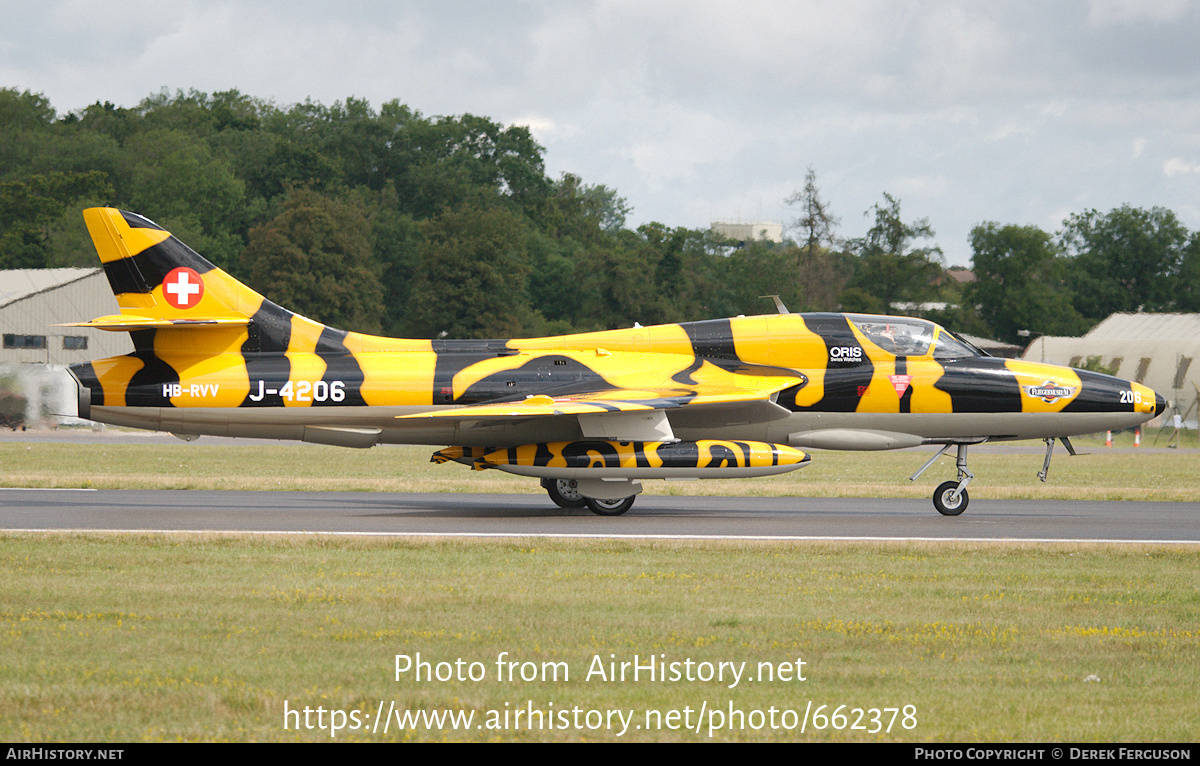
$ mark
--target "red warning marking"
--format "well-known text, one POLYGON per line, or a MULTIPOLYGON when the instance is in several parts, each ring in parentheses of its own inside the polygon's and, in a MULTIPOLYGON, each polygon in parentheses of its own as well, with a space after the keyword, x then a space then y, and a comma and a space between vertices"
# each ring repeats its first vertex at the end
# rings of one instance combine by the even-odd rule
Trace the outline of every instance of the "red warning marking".
POLYGON ((899 398, 902 397, 908 389, 912 379, 912 375, 890 375, 889 378, 899 398))
POLYGON ((204 284, 202 279, 196 271, 186 267, 178 267, 169 272, 163 282, 163 294, 168 304, 177 309, 190 309, 199 303, 204 293, 204 284))

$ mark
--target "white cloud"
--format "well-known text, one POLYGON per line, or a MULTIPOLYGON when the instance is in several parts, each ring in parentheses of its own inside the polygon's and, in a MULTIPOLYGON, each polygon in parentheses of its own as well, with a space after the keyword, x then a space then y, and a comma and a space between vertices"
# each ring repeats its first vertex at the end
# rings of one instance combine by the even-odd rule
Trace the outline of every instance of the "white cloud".
POLYGON ((1163 174, 1169 177, 1190 174, 1200 173, 1200 163, 1189 163, 1180 158, 1170 158, 1163 165, 1163 174))
POLYGON ((1189 0, 1091 0, 1088 12, 1088 23, 1099 26, 1112 25, 1121 25, 1138 22, 1151 22, 1160 23, 1181 20, 1189 12, 1189 0))

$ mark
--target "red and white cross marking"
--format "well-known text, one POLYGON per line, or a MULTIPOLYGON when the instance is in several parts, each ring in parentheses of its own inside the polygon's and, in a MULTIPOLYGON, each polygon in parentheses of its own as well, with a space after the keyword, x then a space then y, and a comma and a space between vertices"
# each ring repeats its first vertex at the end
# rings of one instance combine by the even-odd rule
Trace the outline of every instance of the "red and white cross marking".
POLYGON ((177 309, 188 309, 198 304, 204 293, 204 282, 198 273, 192 269, 185 267, 178 267, 169 272, 163 281, 163 294, 168 304, 177 309))

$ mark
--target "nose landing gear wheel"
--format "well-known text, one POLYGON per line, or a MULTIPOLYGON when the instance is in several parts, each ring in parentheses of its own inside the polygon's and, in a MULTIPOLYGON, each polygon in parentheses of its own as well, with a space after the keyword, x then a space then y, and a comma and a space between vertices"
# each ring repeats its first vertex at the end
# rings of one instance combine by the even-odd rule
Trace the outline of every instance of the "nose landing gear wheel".
POLYGON ((605 516, 618 516, 623 514, 631 508, 634 502, 636 495, 620 499, 606 499, 586 498, 586 505, 594 514, 605 516))
MULTIPOLYGON (((958 443, 957 448, 957 457, 956 462, 958 481, 947 481, 938 486, 933 495, 933 503, 937 511, 944 516, 958 516, 968 507, 969 499, 966 488, 975 476, 967 468, 967 443, 958 443)), ((951 447, 952 442, 943 446, 926 464, 910 477, 910 481, 914 481, 951 447)))
POLYGON ((555 504, 564 509, 578 509, 587 506, 586 500, 579 494, 576 481, 569 479, 545 479, 542 483, 550 498, 555 504))
POLYGON ((960 483, 956 481, 947 481, 938 486, 933 496, 933 503, 938 512, 946 516, 958 516, 968 507, 969 497, 965 489, 959 491, 955 499, 954 494, 960 483))

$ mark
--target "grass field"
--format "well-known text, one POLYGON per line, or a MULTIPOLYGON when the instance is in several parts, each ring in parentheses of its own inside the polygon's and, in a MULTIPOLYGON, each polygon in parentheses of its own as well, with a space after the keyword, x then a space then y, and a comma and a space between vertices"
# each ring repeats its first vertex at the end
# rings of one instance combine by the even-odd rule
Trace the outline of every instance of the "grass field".
MULTIPOLYGON (((0 486, 177 489, 373 491, 388 492, 541 492, 535 480, 509 475, 496 470, 477 472, 457 464, 436 465, 428 462, 434 448, 415 446, 386 446, 360 450, 291 443, 243 446, 176 442, 160 445, 0 441, 0 486)), ((1058 447, 1046 484, 1035 478, 1044 457, 1040 446, 1016 454, 977 447, 970 454, 970 466, 976 477, 969 490, 975 499, 1000 498, 1200 501, 1200 450, 1134 451, 1079 444, 1079 450, 1091 453, 1072 457, 1058 447)), ((895 452, 857 453, 814 451, 811 465, 783 476, 748 480, 646 481, 646 494, 761 496, 868 497, 929 497, 935 485, 955 476, 953 455, 945 456, 914 484, 907 478, 929 458, 928 450, 904 450, 895 452)))
POLYGON ((1195 552, 1162 547, 1069 545, 559 542, 485 543, 231 537, 196 538, 9 534, 0 538, 0 570, 6 583, 0 645, 0 739, 29 741, 248 740, 328 740, 332 709, 370 718, 380 709, 472 712, 474 725, 388 732, 343 728, 339 740, 709 740, 716 740, 989 741, 1195 741, 1199 733, 1200 573, 1195 552), (632 661, 635 655, 682 663, 746 663, 748 676, 731 689, 729 681, 587 680, 593 662, 632 661), (532 731, 488 728, 489 714, 502 727, 502 712, 584 710, 580 725, 532 731), (395 655, 417 655, 448 678, 457 659, 482 669, 480 680, 416 681, 411 670, 396 681, 395 655), (293 710, 310 707, 313 730, 285 729, 284 702, 293 710), (629 715, 626 733, 605 728, 585 711, 612 711, 629 715), (749 680, 761 662, 790 673, 789 680, 749 680), (520 664, 511 681, 495 679, 500 653, 520 664), (670 710, 691 723, 692 730, 670 730, 670 710), (546 662, 566 664, 557 679, 542 673, 546 662), (317 729, 317 708, 325 709, 325 729, 317 729))
MULTIPOLYGON (((0 536, 0 741, 266 740, 719 740, 860 741, 1197 741, 1200 723, 1200 554, 1194 546, 868 543, 490 542, 268 537, 8 533, 0 536), (589 670, 635 660, 673 662, 694 680, 602 680, 589 670), (411 671, 396 677, 395 656, 419 654, 433 673, 475 672, 480 680, 416 680, 411 671), (390 710, 473 716, 467 728, 421 720, 398 731, 390 710), (706 667, 729 674, 741 666, 741 681, 702 679, 706 667), (506 651, 514 678, 498 681, 496 660, 506 651), (807 680, 758 679, 767 667, 807 680), (381 708, 391 727, 373 730, 381 708)), ((2 443, 3 485, 328 490, 539 492, 531 480, 428 463, 427 448, 380 448, 364 451, 285 444, 265 446, 2 443)), ((1057 455, 1047 485, 1036 481, 1040 453, 972 452, 973 496, 1197 500, 1197 451, 1102 452, 1090 456, 1057 455)), ((648 492, 924 497, 954 469, 948 458, 913 486, 905 479, 924 459, 919 451, 865 455, 815 452, 813 466, 777 479, 647 484, 648 492)))

